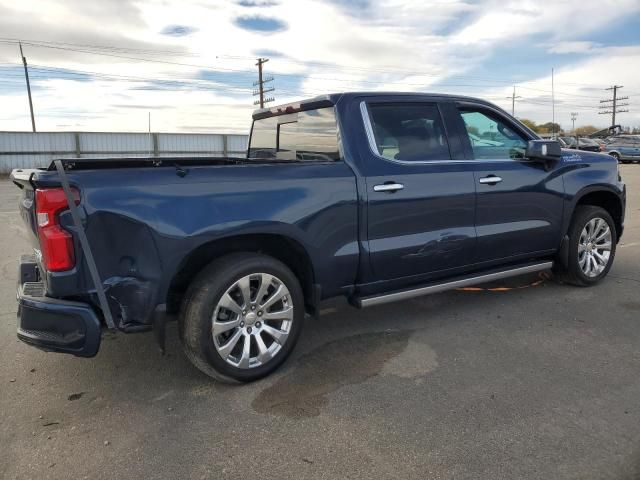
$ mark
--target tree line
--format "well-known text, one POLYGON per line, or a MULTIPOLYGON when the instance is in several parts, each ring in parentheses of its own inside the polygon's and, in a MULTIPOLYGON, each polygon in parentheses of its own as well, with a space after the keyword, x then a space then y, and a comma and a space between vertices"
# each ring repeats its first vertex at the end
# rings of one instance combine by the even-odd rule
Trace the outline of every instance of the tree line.
MULTIPOLYGON (((572 130, 567 131, 563 130, 561 126, 557 123, 547 122, 542 124, 538 124, 532 120, 524 118, 519 120, 535 132, 539 134, 547 134, 555 132, 561 135, 567 133, 574 134, 572 130)), ((598 128, 592 125, 587 125, 575 128, 575 134, 581 136, 586 136, 601 130, 601 128, 598 128)), ((623 132, 631 134, 640 134, 640 127, 623 127, 623 132)))

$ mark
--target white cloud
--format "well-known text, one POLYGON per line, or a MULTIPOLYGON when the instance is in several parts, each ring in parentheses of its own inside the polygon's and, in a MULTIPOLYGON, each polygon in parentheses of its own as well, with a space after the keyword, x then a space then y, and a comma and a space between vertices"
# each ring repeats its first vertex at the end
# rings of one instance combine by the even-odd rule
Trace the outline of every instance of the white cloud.
POLYGON ((563 41, 549 46, 548 51, 550 53, 564 54, 577 53, 587 53, 591 51, 599 46, 597 43, 588 41, 563 41))
MULTIPOLYGON (((272 56, 264 69, 274 75, 277 103, 334 91, 367 90, 447 91, 480 95, 510 109, 511 82, 523 73, 509 70, 508 64, 480 79, 469 72, 484 65, 496 50, 520 46, 524 57, 530 48, 540 48, 540 37, 546 38, 545 47, 550 55, 563 54, 556 69, 557 119, 566 124, 571 109, 580 110, 580 120, 603 125, 605 119, 597 114, 597 99, 607 92, 586 89, 589 85, 600 89, 614 82, 624 84, 627 92, 640 91, 638 47, 604 47, 588 39, 592 32, 601 31, 640 10, 638 0, 620 0, 615 9, 603 7, 600 1, 590 0, 545 3, 529 1, 399 0, 362 0, 349 5, 337 1, 283 0, 275 5, 246 8, 234 2, 172 1, 94 0, 89 7, 79 0, 0 2, 0 31, 6 36, 53 41, 146 49, 182 51, 181 55, 142 53, 111 49, 109 57, 27 45, 26 50, 30 64, 102 73, 89 82, 35 78, 34 105, 39 128, 103 130, 146 130, 147 110, 152 112, 152 129, 162 131, 199 130, 247 132, 253 107, 251 78, 255 73, 254 59, 260 49, 281 53, 283 57, 272 56), (240 15, 259 15, 284 21, 288 28, 268 35, 240 28, 234 21, 240 15), (167 25, 186 25, 195 32, 180 38, 160 34, 167 25), (199 79, 198 72, 204 69, 218 70, 225 77, 215 82, 199 79), (118 56, 142 57, 176 64, 129 60, 118 56), (185 80, 185 84, 167 84, 165 79, 185 80), (19 21, 30 18, 28 25, 19 21)), ((546 76, 522 84, 516 114, 540 121, 550 121, 550 79, 546 76)), ((0 81, 0 129, 28 129, 30 125, 25 94, 19 90, 4 91, 0 81)), ((0 44, 0 62, 16 62, 16 46, 0 44)), ((628 114, 629 123, 640 124, 637 114, 628 114)))
MULTIPOLYGON (((555 89, 555 121, 565 128, 571 128, 571 112, 578 112, 577 126, 589 124, 604 127, 610 125, 610 115, 600 115, 600 99, 611 98, 612 92, 605 89, 614 82, 625 86, 619 92, 619 96, 630 96, 624 103, 630 103, 629 112, 617 115, 617 122, 625 125, 640 126, 640 112, 637 108, 640 104, 637 100, 640 96, 640 84, 635 73, 640 70, 640 46, 631 47, 605 48, 598 50, 598 54, 585 60, 555 69, 554 77, 555 89)), ((543 123, 552 120, 551 74, 518 85, 516 94, 522 98, 516 101, 516 116, 520 118, 529 118, 543 123)), ((506 87, 500 91, 484 91, 481 95, 510 111, 512 87, 506 87)))
POLYGON ((500 1, 487 1, 481 15, 477 19, 453 37, 455 41, 465 44, 471 44, 513 41, 520 38, 540 34, 545 34, 555 41, 574 38, 602 29, 609 23, 639 11, 640 5, 636 0, 618 0, 614 8, 608 8, 599 0, 541 2, 530 0, 522 0, 500 1))

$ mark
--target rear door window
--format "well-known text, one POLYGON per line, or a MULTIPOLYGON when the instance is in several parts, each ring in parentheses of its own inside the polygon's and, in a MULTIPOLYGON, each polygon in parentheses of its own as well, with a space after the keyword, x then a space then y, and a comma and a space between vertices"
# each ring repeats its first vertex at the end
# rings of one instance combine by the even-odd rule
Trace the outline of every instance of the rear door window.
POLYGON ((412 161, 423 161, 446 160, 451 159, 448 144, 439 110, 435 104, 405 103, 378 104, 374 103, 368 105, 368 109, 378 155, 391 160, 412 161))
POLYGON ((324 108, 271 117, 254 121, 249 152, 249 158, 254 158, 299 161, 334 161, 340 159, 337 128, 335 115, 333 107, 324 108))

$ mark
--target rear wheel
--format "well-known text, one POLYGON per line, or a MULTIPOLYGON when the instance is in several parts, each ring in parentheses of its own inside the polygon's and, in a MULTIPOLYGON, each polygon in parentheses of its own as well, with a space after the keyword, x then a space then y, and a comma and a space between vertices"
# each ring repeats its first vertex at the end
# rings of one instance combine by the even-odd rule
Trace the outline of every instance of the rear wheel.
MULTIPOLYGON (((620 162, 620 157, 618 153, 612 152, 609 155, 616 159, 616 162, 617 160, 619 164, 620 162)), ((625 163, 624 161, 621 163, 625 163)))
POLYGON ((576 208, 569 230, 569 245, 568 266, 559 272, 561 280, 580 286, 590 286, 602 280, 610 270, 615 255, 617 239, 615 225, 609 213, 601 207, 582 205, 576 208))
POLYGON ((264 255, 249 253, 230 254, 213 262, 200 273, 189 288, 184 303, 183 313, 180 324, 180 333, 185 353, 195 366, 211 377, 224 381, 248 382, 266 376, 278 367, 291 352, 299 336, 304 319, 304 303, 302 291, 297 279, 288 267, 276 259, 264 255))

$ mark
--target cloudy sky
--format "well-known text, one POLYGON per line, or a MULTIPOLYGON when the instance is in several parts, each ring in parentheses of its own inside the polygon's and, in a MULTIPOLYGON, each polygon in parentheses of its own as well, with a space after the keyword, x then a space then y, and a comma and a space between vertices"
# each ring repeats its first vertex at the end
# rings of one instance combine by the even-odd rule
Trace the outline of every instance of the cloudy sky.
POLYGON ((510 111, 510 97, 516 85, 516 116, 543 122, 552 120, 551 69, 555 69, 556 121, 570 128, 570 112, 578 112, 577 126, 588 124, 606 126, 611 118, 598 114, 599 100, 611 94, 604 89, 613 84, 625 85, 619 95, 629 96, 629 112, 618 115, 622 125, 640 126, 640 0, 618 0, 609 4, 600 0, 511 1, 507 0, 218 0, 0 0, 0 130, 30 130, 30 120, 23 73, 17 42, 20 38, 29 64, 38 130, 146 131, 149 111, 153 131, 248 132, 258 56, 270 58, 264 69, 273 79, 275 104, 331 92, 351 90, 390 90, 459 93, 487 98, 510 111))

